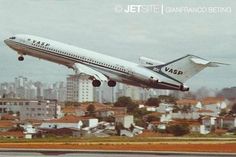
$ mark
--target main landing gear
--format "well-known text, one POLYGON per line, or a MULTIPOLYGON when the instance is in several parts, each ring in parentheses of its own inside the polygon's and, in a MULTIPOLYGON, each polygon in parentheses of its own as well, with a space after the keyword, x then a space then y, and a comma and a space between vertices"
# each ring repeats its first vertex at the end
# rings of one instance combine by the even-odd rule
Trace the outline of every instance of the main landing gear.
POLYGON ((92 84, 94 87, 99 87, 101 84, 102 83, 98 80, 94 80, 93 79, 92 84))
MULTIPOLYGON (((101 81, 97 80, 93 80, 92 83, 93 86, 95 87, 99 87, 101 85, 101 81)), ((107 83, 109 87, 115 87, 116 85, 116 81, 110 80, 109 79, 108 83, 107 83)))
POLYGON ((23 61, 24 59, 24 57, 22 55, 18 57, 19 62, 20 61, 23 61))
POLYGON ((108 82, 108 86, 111 87, 115 87, 116 86, 116 82, 112 80, 109 80, 108 82))

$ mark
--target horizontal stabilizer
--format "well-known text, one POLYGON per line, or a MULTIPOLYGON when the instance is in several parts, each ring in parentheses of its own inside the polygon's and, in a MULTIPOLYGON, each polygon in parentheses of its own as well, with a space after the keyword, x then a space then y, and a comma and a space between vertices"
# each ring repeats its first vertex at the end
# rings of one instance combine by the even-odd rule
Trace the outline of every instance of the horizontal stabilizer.
POLYGON ((219 67, 221 65, 230 65, 230 64, 218 62, 210 62, 208 65, 208 67, 219 67))
POLYGON ((194 63, 197 64, 209 67, 219 67, 221 65, 229 65, 229 64, 217 62, 211 62, 207 60, 203 59, 202 58, 193 56, 190 60, 194 63))

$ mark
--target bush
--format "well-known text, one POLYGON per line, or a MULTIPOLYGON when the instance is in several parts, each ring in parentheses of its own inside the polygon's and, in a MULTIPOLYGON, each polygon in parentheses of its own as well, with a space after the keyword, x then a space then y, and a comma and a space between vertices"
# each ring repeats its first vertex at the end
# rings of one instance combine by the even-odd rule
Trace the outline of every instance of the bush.
POLYGON ((134 112, 138 107, 138 103, 137 105, 135 102, 134 103, 130 97, 122 96, 123 97, 119 97, 116 103, 114 103, 114 106, 117 107, 125 107, 127 108, 127 112, 130 113, 134 112))
POLYGON ((147 126, 147 124, 144 120, 140 119, 135 119, 135 124, 138 126, 146 128, 147 126))
POLYGON ((190 130, 188 125, 184 124, 180 125, 172 125, 167 127, 167 132, 173 134, 175 136, 182 136, 186 134, 190 133, 190 130))
POLYGON ((142 118, 143 116, 148 114, 152 112, 148 111, 144 108, 138 108, 134 110, 133 113, 134 117, 138 118, 142 118))
POLYGON ((155 121, 160 121, 160 117, 152 115, 148 115, 146 121, 150 123, 150 122, 155 121))
POLYGON ((164 129, 157 129, 156 131, 160 133, 166 133, 166 130, 164 129))
POLYGON ((236 103, 234 103, 232 107, 230 112, 233 114, 235 114, 236 112, 236 103))
POLYGON ((89 104, 91 105, 88 105, 87 110, 89 116, 94 116, 95 114, 95 106, 93 104, 89 104))
POLYGON ((161 101, 157 98, 150 98, 146 101, 145 105, 148 106, 154 106, 158 107, 160 102, 161 101))
POLYGON ((228 132, 235 133, 236 133, 236 127, 229 129, 228 132))
POLYGON ((120 132, 123 128, 124 130, 124 127, 122 123, 116 123, 115 128, 115 129, 117 133, 117 135, 120 135, 120 132))

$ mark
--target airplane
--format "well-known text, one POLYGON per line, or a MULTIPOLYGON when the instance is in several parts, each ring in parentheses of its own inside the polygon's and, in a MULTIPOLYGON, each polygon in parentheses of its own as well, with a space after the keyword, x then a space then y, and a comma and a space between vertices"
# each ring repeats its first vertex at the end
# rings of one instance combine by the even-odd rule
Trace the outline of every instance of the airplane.
POLYGON ((144 57, 139 57, 139 63, 136 63, 121 59, 84 49, 52 40, 36 36, 23 34, 19 34, 4 40, 5 44, 14 50, 19 54, 18 60, 23 62, 25 54, 31 56, 46 60, 63 65, 74 70, 76 74, 84 74, 88 76, 88 79, 91 79, 93 87, 99 87, 102 82, 107 82, 108 87, 115 87, 117 82, 149 89, 149 88, 174 90, 183 91, 189 91, 189 88, 184 83, 193 76, 202 70, 207 67, 215 67, 225 63, 212 62, 194 55, 187 55, 169 62, 165 63, 152 59, 144 57))

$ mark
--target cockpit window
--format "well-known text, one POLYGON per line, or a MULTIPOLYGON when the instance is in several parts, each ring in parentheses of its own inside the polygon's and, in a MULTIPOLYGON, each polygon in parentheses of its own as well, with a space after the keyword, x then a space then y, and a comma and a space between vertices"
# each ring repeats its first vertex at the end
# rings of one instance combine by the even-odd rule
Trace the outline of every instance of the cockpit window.
POLYGON ((12 36, 14 37, 10 37, 9 39, 16 39, 16 37, 12 36))

